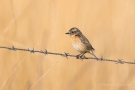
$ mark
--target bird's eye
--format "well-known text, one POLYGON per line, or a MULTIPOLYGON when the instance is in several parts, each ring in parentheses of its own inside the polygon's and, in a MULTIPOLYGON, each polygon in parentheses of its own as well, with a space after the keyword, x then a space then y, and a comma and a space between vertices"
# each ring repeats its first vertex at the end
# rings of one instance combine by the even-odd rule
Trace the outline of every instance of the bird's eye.
POLYGON ((73 31, 70 32, 73 34, 73 31))

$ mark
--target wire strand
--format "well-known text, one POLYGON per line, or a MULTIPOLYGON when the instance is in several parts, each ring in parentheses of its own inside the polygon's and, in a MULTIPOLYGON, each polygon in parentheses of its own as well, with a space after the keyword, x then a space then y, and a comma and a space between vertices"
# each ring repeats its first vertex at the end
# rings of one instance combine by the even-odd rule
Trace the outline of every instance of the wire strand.
MULTIPOLYGON (((68 57, 75 57, 77 60, 78 58, 78 55, 74 55, 67 53, 63 52, 65 53, 61 53, 49 52, 45 49, 46 50, 34 50, 34 48, 32 49, 27 48, 29 49, 17 48, 16 49, 13 45, 12 47, 0 46, 0 48, 6 49, 14 51, 24 51, 32 53, 40 53, 45 55, 49 55, 49 54, 62 56, 67 58, 68 60, 68 57)), ((123 61, 122 59, 115 60, 111 59, 106 59, 101 56, 100 58, 96 57, 98 58, 92 57, 87 57, 83 56, 79 58, 80 59, 85 60, 83 59, 89 60, 87 59, 92 59, 98 61, 102 61, 115 62, 117 64, 135 64, 135 60, 134 62, 123 61)))

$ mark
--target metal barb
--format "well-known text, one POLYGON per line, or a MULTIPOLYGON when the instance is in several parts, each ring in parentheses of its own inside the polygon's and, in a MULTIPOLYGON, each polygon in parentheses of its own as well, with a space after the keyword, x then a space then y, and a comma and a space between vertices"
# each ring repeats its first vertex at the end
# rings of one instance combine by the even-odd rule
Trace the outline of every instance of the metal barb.
POLYGON ((118 62, 115 64, 121 63, 119 64, 123 64, 125 63, 121 60, 123 59, 118 59, 118 62))
POLYGON ((65 53, 61 55, 65 57, 68 59, 68 53, 63 52, 65 53))
POLYGON ((47 55, 48 53, 46 49, 45 48, 44 54, 47 55))
POLYGON ((13 45, 10 49, 9 47, 9 50, 15 50, 14 46, 13 45))
POLYGON ((102 57, 98 60, 102 61, 103 60, 103 56, 100 56, 102 57))
POLYGON ((34 47, 31 51, 30 49, 30 53, 34 53, 34 47))

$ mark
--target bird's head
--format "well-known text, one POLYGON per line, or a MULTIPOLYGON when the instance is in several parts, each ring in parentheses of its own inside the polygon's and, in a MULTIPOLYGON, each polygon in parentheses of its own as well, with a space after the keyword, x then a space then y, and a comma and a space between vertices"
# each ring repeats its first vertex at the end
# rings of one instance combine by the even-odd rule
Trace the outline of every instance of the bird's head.
POLYGON ((82 34, 80 30, 78 28, 74 27, 70 29, 69 32, 68 32, 64 34, 69 34, 70 36, 74 35, 77 36, 81 34, 82 34))

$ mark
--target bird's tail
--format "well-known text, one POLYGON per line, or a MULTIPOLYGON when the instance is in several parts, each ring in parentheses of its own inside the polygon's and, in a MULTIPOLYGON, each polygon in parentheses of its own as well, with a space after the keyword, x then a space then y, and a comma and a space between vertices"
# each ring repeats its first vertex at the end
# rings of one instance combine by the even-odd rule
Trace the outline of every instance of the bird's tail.
POLYGON ((92 55, 98 60, 97 56, 96 56, 92 50, 90 52, 91 56, 92 55))

